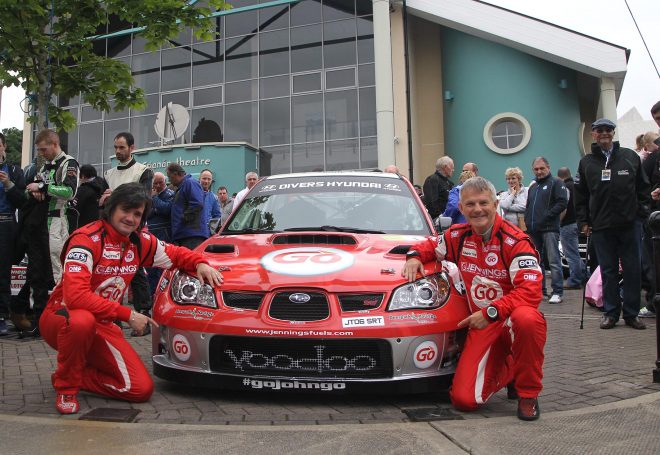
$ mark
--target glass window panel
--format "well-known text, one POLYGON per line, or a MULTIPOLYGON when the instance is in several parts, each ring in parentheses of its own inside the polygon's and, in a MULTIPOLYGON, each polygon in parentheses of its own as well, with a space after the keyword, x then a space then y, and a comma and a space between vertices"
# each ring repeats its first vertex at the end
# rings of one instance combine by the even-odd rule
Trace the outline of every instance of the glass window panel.
POLYGON ((81 122, 85 122, 98 120, 102 120, 102 112, 95 109, 88 105, 83 105, 81 109, 81 122))
POLYGON ((261 9, 259 12, 259 26, 261 31, 272 30, 284 28, 288 28, 289 24, 289 8, 288 4, 283 6, 279 6, 261 9))
POLYGON ((261 101, 260 106, 260 133, 259 140, 260 146, 282 144, 288 144, 290 140, 289 97, 261 101))
POLYGON ((346 90, 348 91, 327 92, 325 99, 325 117, 326 139, 336 139, 357 137, 357 125, 358 117, 357 94, 356 90, 346 90))
POLYGON ((290 93, 290 78, 288 74, 284 76, 279 76, 260 79, 260 98, 270 98, 282 96, 288 96, 290 93))
POLYGON ((323 0, 323 17, 324 21, 339 19, 343 19, 351 17, 355 14, 355 0, 323 0))
POLYGON ((258 110, 256 102, 225 105, 225 141, 234 141, 247 142, 258 146, 257 140, 258 110))
MULTIPOLYGON (((243 35, 256 32, 258 28, 258 12, 254 10, 241 13, 232 14, 225 17, 225 36, 234 36, 243 35)), ((253 5, 259 3, 255 0, 233 0, 229 2, 235 10, 236 9, 241 7, 253 5)))
POLYGON ((291 7, 291 26, 304 25, 314 23, 318 23, 322 21, 321 4, 321 0, 308 0, 292 4, 291 7))
POLYGON ((293 80, 293 93, 302 93, 314 91, 319 91, 322 89, 321 72, 316 73, 298 74, 292 76, 293 80))
POLYGON ((287 173, 291 173, 291 166, 290 162, 291 154, 289 145, 279 146, 262 147, 259 162, 260 164, 259 175, 271 175, 287 173))
POLYGON ((162 59, 161 86, 161 91, 167 91, 186 88, 189 88, 191 84, 191 51, 189 47, 184 48, 178 48, 163 50, 161 51, 162 59))
POLYGON ((509 135, 516 134, 522 134, 522 126, 520 123, 516 122, 506 122, 507 126, 507 131, 509 135))
POLYGON ((337 88, 348 87, 352 87, 356 86, 356 72, 355 68, 349 68, 345 69, 328 71, 326 73, 326 90, 337 88))
POLYGON ((493 127, 492 132, 492 136, 502 136, 506 135, 506 122, 499 122, 493 127))
POLYGON ((208 88, 194 90, 193 97, 194 95, 194 100, 193 105, 198 106, 203 105, 223 103, 223 93, 222 86, 217 86, 208 88))
POLYGON ((362 63, 374 62, 374 51, 373 18, 369 16, 362 18, 358 18, 357 23, 357 35, 358 61, 362 63))
POLYGON ((192 110, 191 122, 192 143, 209 142, 221 142, 223 138, 222 126, 223 122, 223 110, 222 105, 192 110))
POLYGON ((155 114, 159 111, 160 107, 160 96, 157 94, 152 94, 150 95, 145 95, 145 100, 147 104, 146 108, 142 110, 138 110, 132 109, 131 112, 131 116, 145 115, 150 114, 155 114))
MULTIPOLYGON (((60 144, 63 151, 77 159, 78 151, 78 126, 72 130, 68 132, 63 132, 59 133, 60 139, 60 144)), ((85 163, 79 163, 82 164, 87 164, 85 163)))
POLYGON ((258 41, 256 35, 250 35, 245 37, 228 39, 226 41, 226 81, 232 81, 249 79, 258 77, 258 59, 257 61, 258 41))
POLYGON ((188 27, 184 27, 177 36, 168 40, 170 45, 165 44, 164 48, 172 47, 177 46, 182 46, 191 44, 192 33, 192 29, 188 27))
POLYGON ((494 137, 492 138, 493 142, 497 148, 504 149, 510 148, 507 145, 507 141, 506 137, 500 136, 498 137, 494 137))
POLYGON ((371 87, 360 89, 360 97, 359 102, 360 112, 359 110, 360 118, 360 136, 369 136, 376 135, 376 101, 375 88, 371 87))
POLYGON ((131 131, 134 136, 136 148, 141 148, 154 147, 160 145, 160 139, 157 134, 154 127, 156 119, 156 115, 150 115, 146 116, 131 119, 131 131))
POLYGON ((105 118, 106 120, 110 120, 127 117, 129 116, 129 109, 125 109, 121 111, 117 112, 114 111, 114 105, 115 105, 114 101, 110 101, 111 110, 107 113, 105 114, 105 118))
POLYGON ((324 145, 321 141, 317 143, 297 144, 292 146, 292 172, 324 171, 324 145))
POLYGON ((104 162, 104 150, 105 148, 103 142, 103 123, 99 122, 98 123, 82 124, 79 127, 79 141, 78 160, 80 164, 95 163, 104 162))
POLYGON ((289 31, 286 30, 272 32, 262 33, 260 37, 260 76, 268 76, 289 73, 289 31))
POLYGON ((132 61, 132 71, 135 86, 143 89, 147 93, 155 93, 159 92, 160 74, 160 51, 156 51, 152 53, 135 55, 134 54, 132 61))
POLYGON ((131 49, 131 35, 125 35, 107 39, 107 56, 111 58, 115 57, 126 56, 130 55, 131 49))
POLYGON ((514 148, 521 144, 523 137, 522 135, 519 135, 515 134, 517 135, 512 135, 508 136, 508 138, 509 148, 514 148))
POLYGON ((371 15, 373 12, 372 1, 368 0, 356 0, 356 13, 358 16, 367 15, 371 15))
POLYGON ((362 86, 375 85, 375 69, 373 64, 369 64, 367 65, 361 65, 358 67, 358 71, 359 85, 362 86))
POLYGON ((322 69, 322 58, 321 47, 322 29, 320 24, 295 28, 290 30, 291 40, 291 72, 298 72, 318 69, 322 69))
POLYGON ((324 65, 326 68, 333 67, 354 65, 356 62, 356 46, 355 41, 356 39, 355 20, 345 20, 324 24, 324 33, 323 37, 324 43, 324 65))
POLYGON ((146 41, 144 38, 138 35, 132 34, 132 38, 133 46, 132 52, 135 54, 141 53, 146 51, 145 47, 146 41))
POLYGON ((195 45, 192 50, 193 66, 193 86, 201 86, 215 84, 223 81, 224 77, 223 73, 224 57, 223 45, 224 41, 218 40, 195 45))
POLYGON ((190 100, 189 102, 190 95, 190 91, 181 91, 183 92, 167 93, 162 94, 162 98, 161 107, 166 105, 170 102, 181 105, 185 107, 190 107, 190 100))
POLYGON ((361 151, 360 155, 361 165, 360 167, 364 169, 371 168, 377 168, 378 166, 377 137, 372 137, 366 138, 362 137, 360 141, 361 151))
POLYGON ((326 170, 331 171, 357 169, 359 166, 358 139, 350 140, 332 141, 326 143, 326 170))
MULTIPOLYGON (((317 94, 297 96, 292 97, 292 142, 297 143, 323 140, 323 106, 322 93, 317 94)), ((294 163, 295 161, 295 153, 294 155, 294 163)))
POLYGON ((258 98, 258 79, 253 80, 225 84, 225 102, 230 103, 257 100, 258 98))
POLYGON ((108 121, 104 122, 104 128, 105 132, 104 137, 104 155, 114 155, 114 139, 118 133, 129 131, 129 119, 120 119, 116 120, 108 121))

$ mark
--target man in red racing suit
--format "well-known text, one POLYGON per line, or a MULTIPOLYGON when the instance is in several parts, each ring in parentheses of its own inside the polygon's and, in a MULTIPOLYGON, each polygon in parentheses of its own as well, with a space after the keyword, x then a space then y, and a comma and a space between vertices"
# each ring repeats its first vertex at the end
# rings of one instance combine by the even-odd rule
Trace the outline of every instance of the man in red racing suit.
POLYGON ((537 398, 542 388, 543 349, 546 341, 546 322, 538 307, 542 298, 541 282, 543 278, 539 265, 537 252, 528 236, 496 213, 497 203, 494 186, 485 179, 477 177, 467 180, 461 190, 461 209, 468 223, 454 225, 439 237, 437 247, 429 240, 412 247, 402 273, 410 281, 417 279, 417 274, 423 271, 422 263, 437 259, 456 263, 465 284, 471 315, 459 323, 459 327, 470 327, 463 351, 459 360, 450 393, 452 403, 457 409, 471 411, 487 401, 492 394, 513 381, 509 390, 509 398, 519 398, 518 417, 524 420, 536 420, 540 414, 537 398))
POLYGON ((58 351, 56 372, 52 376, 53 385, 57 392, 56 408, 62 414, 72 414, 79 410, 77 394, 80 389, 106 396, 133 402, 141 402, 149 399, 153 390, 153 381, 137 353, 124 338, 121 329, 112 321, 117 320, 126 321, 134 329, 142 333, 148 323, 156 324, 152 319, 120 304, 123 295, 139 267, 179 268, 212 286, 220 285, 222 279, 219 272, 211 268, 201 255, 188 249, 167 244, 145 231, 140 232, 146 219, 150 201, 139 184, 132 183, 119 186, 107 200, 102 219, 76 230, 69 238, 62 253, 63 278, 54 290, 40 321, 41 334, 47 343, 58 351))

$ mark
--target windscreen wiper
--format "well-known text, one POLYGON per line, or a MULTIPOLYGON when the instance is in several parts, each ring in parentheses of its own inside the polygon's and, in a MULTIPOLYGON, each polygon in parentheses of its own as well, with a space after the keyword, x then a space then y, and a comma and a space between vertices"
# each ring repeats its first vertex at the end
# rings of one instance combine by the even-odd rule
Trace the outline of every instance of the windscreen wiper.
POLYGON ((337 232, 360 233, 384 234, 386 233, 383 231, 368 229, 364 229, 349 227, 342 227, 327 225, 322 226, 302 227, 288 228, 283 231, 318 231, 337 232))

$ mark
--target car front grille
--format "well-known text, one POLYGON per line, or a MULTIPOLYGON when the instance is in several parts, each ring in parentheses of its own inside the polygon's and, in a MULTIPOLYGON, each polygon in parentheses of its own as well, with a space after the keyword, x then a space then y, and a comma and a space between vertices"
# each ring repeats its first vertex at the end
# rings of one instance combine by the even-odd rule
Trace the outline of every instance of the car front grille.
POLYGON ((378 308, 381 304, 383 300, 383 294, 340 294, 338 297, 342 311, 346 312, 355 311, 372 310, 378 308))
POLYGON ((215 335, 210 341, 210 366, 212 371, 231 374, 296 377, 341 378, 389 378, 393 373, 391 347, 387 341, 371 339, 346 339, 256 338, 215 335))
POLYGON ((329 309, 329 304, 325 294, 317 292, 309 292, 292 291, 288 292, 280 292, 275 295, 272 300, 269 309, 269 316, 275 319, 290 321, 320 321, 328 318, 330 314, 329 309), (310 300, 297 302, 293 301, 291 296, 294 294, 308 296, 310 300))
POLYGON ((226 306, 234 308, 253 310, 258 310, 261 304, 265 294, 263 293, 253 293, 231 292, 222 292, 222 297, 226 306))

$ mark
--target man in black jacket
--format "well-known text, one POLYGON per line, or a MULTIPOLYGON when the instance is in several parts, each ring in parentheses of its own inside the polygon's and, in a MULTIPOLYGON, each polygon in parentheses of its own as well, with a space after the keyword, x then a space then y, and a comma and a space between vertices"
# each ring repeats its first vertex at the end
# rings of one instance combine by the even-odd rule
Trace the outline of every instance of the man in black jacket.
POLYGON ((91 222, 98 220, 100 216, 99 202, 100 197, 107 188, 105 181, 97 176, 97 170, 91 165, 87 164, 80 167, 80 184, 74 198, 70 204, 73 210, 69 211, 74 215, 69 217, 70 231, 71 232, 91 222))
MULTIPOLYGON (((545 157, 537 157, 531 165, 536 178, 528 190, 525 220, 527 231, 534 243, 541 259, 541 268, 545 277, 545 271, 543 258, 546 257, 551 271, 551 278, 552 294, 548 301, 551 305, 561 303, 563 298, 563 278, 561 262, 559 251, 560 227, 560 216, 567 207, 568 201, 568 193, 564 184, 563 180, 552 176, 549 163, 545 157)), ((545 278, 542 282, 543 293, 546 294, 545 278)))
POLYGON ((584 156, 580 161, 575 181, 575 204, 577 219, 584 234, 591 234, 600 266, 603 285, 604 314, 600 324, 600 329, 610 329, 614 327, 622 311, 619 290, 619 262, 623 272, 623 317, 627 325, 637 329, 646 329, 639 318, 641 282, 641 224, 648 213, 649 195, 649 182, 642 168, 641 160, 635 151, 621 147, 617 141, 613 141, 615 124, 607 119, 598 119, 592 125, 592 136, 595 142, 591 147, 591 153, 584 156))
POLYGON ((579 231, 576 220, 574 198, 574 182, 568 167, 560 167, 557 172, 557 176, 563 180, 569 195, 567 208, 564 214, 561 218, 560 227, 560 237, 563 252, 569 267, 570 274, 563 289, 581 289, 582 285, 585 281, 585 266, 581 258, 579 251, 579 231))
POLYGON ((434 219, 444 212, 446 207, 450 191, 455 185, 450 179, 454 172, 454 164, 452 159, 446 155, 437 160, 435 173, 426 178, 423 187, 423 193, 425 197, 425 204, 430 216, 434 219))

